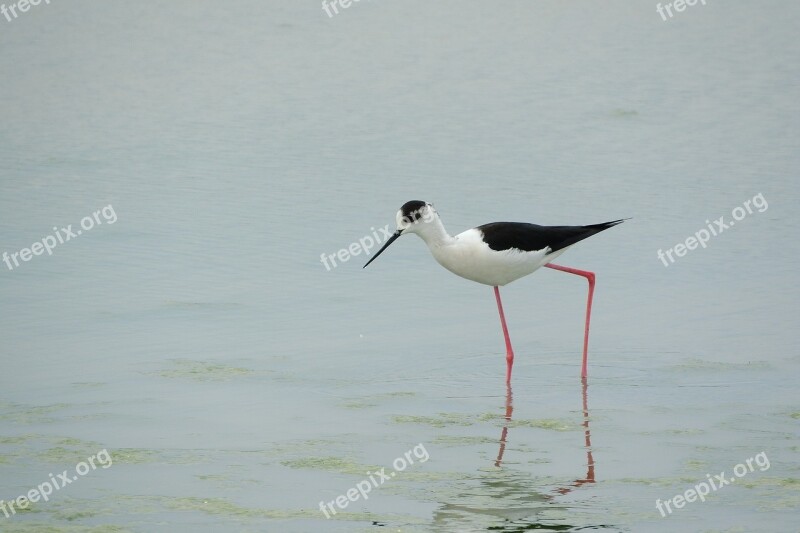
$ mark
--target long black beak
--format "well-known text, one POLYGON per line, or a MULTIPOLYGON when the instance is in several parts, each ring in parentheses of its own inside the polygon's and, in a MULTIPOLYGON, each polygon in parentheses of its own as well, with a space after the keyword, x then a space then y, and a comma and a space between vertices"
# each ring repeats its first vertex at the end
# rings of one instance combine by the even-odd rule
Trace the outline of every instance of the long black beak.
POLYGON ((391 244, 398 238, 402 235, 402 230, 397 230, 385 243, 382 247, 362 268, 365 268, 373 261, 391 244))

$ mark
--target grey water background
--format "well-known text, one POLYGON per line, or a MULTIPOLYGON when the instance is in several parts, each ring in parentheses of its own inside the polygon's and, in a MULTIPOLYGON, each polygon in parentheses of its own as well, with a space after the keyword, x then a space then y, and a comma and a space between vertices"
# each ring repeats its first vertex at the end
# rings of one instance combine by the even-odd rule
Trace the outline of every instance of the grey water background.
POLYGON ((796 1, 708 1, 662 22, 652 2, 583 2, 361 1, 330 19, 315 2, 177 0, 172 2, 43 2, 9 22, 0 17, 0 252, 13 253, 110 204, 118 217, 11 270, 0 264, 0 500, 11 500, 106 448, 114 465, 94 471, 0 523, 0 531, 92 532, 165 531, 796 531, 798 527, 798 235, 797 226, 800 100, 796 1), (502 289, 516 359, 511 420, 505 420, 504 349, 492 290, 451 275, 435 263, 419 238, 403 237, 365 271, 365 253, 326 271, 320 259, 393 222, 397 207, 414 198, 434 202, 451 234, 493 220, 583 225, 625 217, 634 218, 573 248, 558 262, 597 272, 585 420, 579 370, 586 288, 584 279, 545 269, 502 289), (763 451, 770 464, 662 519, 654 501, 669 499, 763 451), (429 454, 329 520, 318 508, 421 443, 429 454), (760 193, 769 204, 667 267, 656 256, 760 193), (503 461, 496 467, 503 427, 508 431, 503 461))

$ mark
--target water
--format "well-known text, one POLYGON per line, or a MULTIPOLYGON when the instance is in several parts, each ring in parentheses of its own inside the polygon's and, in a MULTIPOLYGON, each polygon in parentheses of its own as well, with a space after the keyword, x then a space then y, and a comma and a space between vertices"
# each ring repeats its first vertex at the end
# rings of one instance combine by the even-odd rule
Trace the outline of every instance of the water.
POLYGON ((90 230, 10 270, 0 263, 0 499, 10 501, 106 449, 112 460, 0 523, 2 531, 103 532, 144 531, 793 531, 798 529, 797 299, 798 83, 797 3, 729 1, 694 5, 664 23, 650 2, 507 2, 359 2, 329 19, 316 2, 183 2, 165 4, 108 2, 41 3, 10 22, 0 17, 0 251, 15 253, 110 205, 117 221, 98 217, 90 230), (491 289, 454 277, 436 264, 420 240, 404 237, 365 271, 363 253, 327 271, 320 259, 393 222, 395 209, 411 198, 433 201, 451 232, 498 219, 573 225, 634 217, 564 254, 560 262, 598 272, 587 389, 578 380, 586 283, 556 271, 541 271, 502 290, 516 355, 511 414, 507 410, 502 339, 491 289), (656 251, 669 249, 761 193, 768 204, 665 268, 656 251), (762 453, 769 461, 707 496, 661 518, 655 500, 667 500, 762 453), (428 453, 328 520, 319 509, 419 445, 428 453))

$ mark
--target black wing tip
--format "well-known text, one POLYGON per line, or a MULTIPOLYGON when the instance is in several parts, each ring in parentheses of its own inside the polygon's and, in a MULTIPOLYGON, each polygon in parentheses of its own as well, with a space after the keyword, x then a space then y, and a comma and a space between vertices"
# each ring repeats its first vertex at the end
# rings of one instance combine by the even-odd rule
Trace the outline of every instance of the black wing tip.
POLYGON ((599 227, 605 229, 615 226, 624 222, 625 221, 630 220, 634 217, 627 217, 629 218, 625 218, 607 222, 594 225, 588 227, 599 227))

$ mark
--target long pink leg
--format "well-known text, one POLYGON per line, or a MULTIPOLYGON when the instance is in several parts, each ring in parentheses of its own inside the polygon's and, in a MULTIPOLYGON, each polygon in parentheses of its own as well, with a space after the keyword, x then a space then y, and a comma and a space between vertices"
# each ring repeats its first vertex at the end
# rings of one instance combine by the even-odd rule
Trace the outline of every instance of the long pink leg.
POLYGON ((558 265, 550 263, 543 266, 557 270, 582 276, 588 280, 589 286, 587 305, 586 315, 583 357, 581 373, 581 377, 585 379, 587 376, 588 348, 590 321, 593 295, 595 284, 595 273, 558 265))
POLYGON ((514 355, 509 336, 502 305, 498 287, 494 285, 494 290, 505 340, 507 353, 506 357, 507 363, 507 384, 510 384, 511 375, 514 355))

